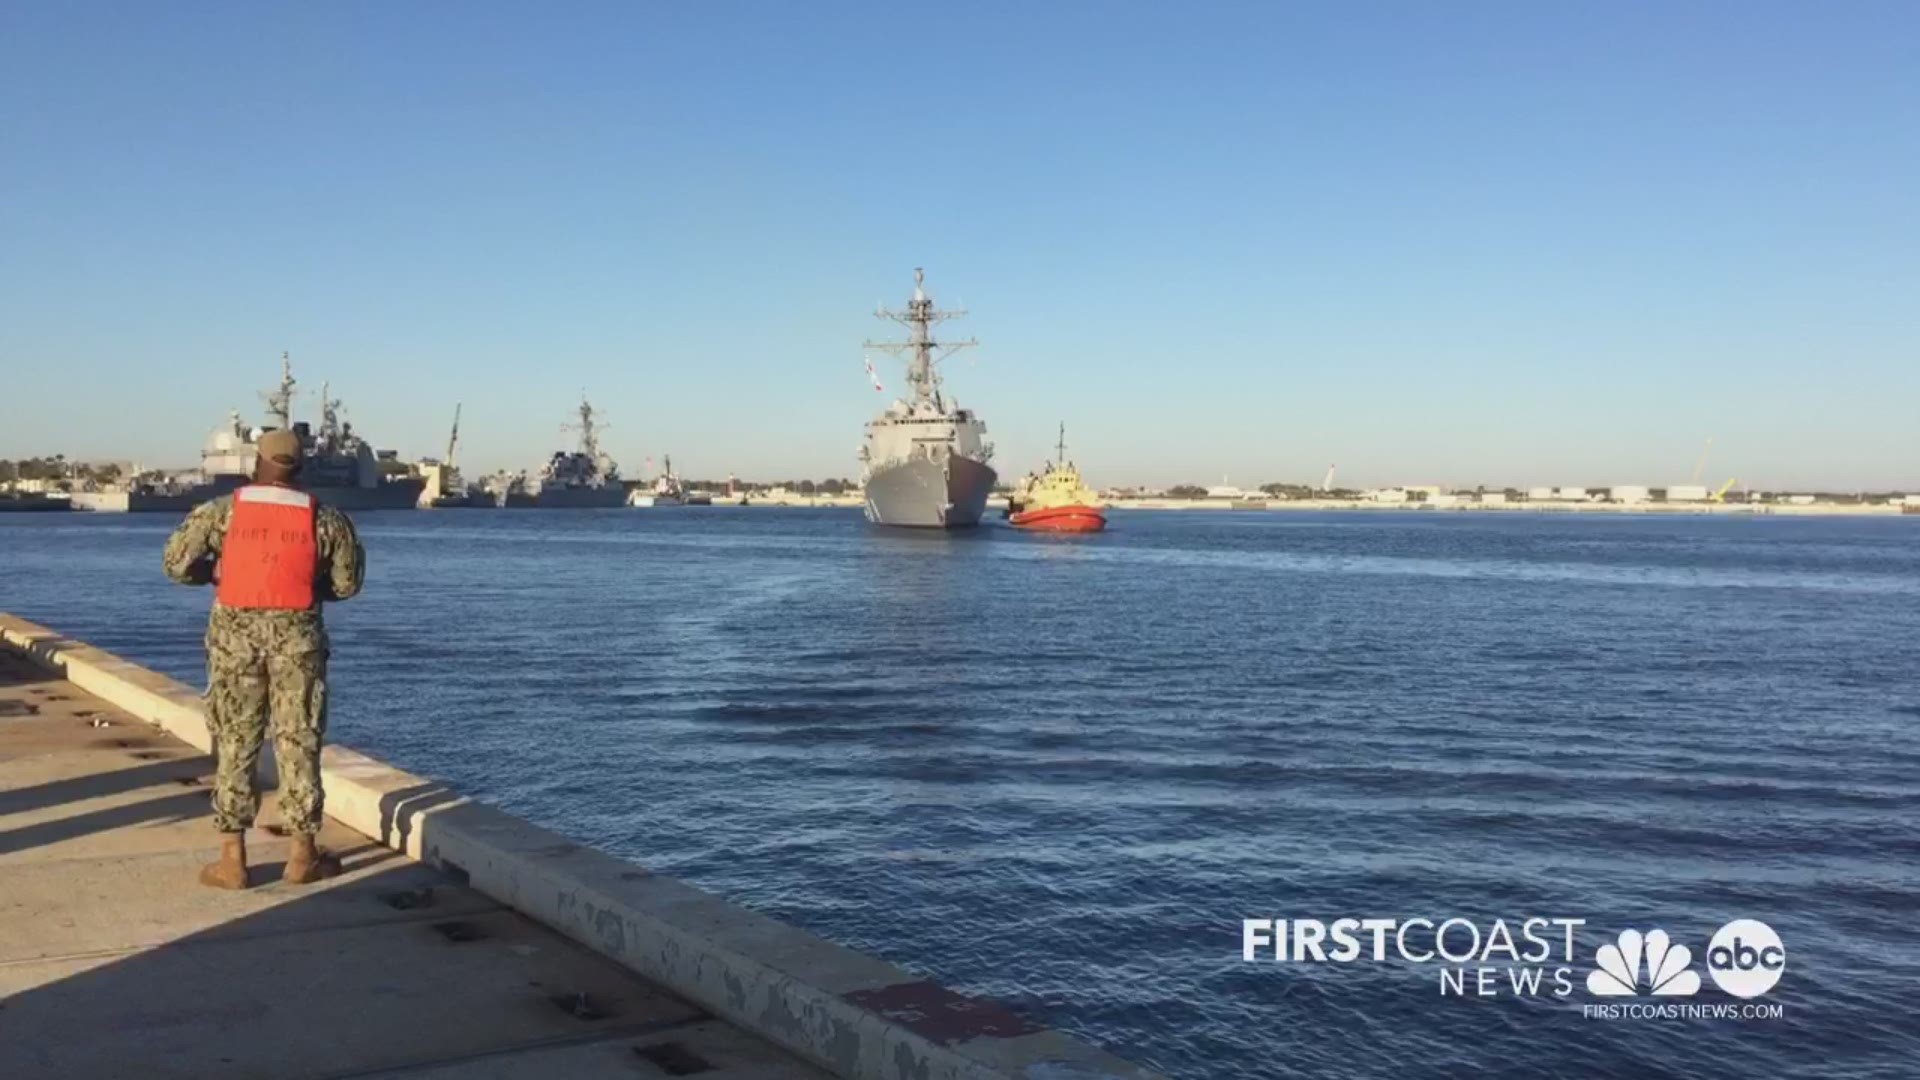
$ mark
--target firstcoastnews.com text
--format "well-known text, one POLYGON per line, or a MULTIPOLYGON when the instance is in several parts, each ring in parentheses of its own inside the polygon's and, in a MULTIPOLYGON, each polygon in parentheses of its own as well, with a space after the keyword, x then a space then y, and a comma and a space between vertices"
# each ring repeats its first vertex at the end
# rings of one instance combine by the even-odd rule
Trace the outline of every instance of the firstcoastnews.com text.
POLYGON ((1785 1013, 1780 1003, 1675 1003, 1671 1002, 1649 1003, 1632 1002, 1628 1003, 1588 1003, 1581 1006, 1584 1018, 1599 1020, 1673 1020, 1678 1021, 1711 1020, 1736 1021, 1781 1019, 1785 1013))

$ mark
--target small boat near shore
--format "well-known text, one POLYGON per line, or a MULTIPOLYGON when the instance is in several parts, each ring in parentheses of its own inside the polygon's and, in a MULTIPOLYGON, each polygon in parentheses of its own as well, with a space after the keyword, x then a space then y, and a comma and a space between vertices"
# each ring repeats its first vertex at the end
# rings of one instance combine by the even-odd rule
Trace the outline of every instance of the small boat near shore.
POLYGON ((1106 525, 1105 514, 1096 494, 1085 485, 1075 466, 1065 458, 1064 429, 1062 424, 1056 458, 1042 474, 1026 476, 1008 499, 1007 518, 1015 527, 1036 531, 1081 533, 1102 531, 1106 525))

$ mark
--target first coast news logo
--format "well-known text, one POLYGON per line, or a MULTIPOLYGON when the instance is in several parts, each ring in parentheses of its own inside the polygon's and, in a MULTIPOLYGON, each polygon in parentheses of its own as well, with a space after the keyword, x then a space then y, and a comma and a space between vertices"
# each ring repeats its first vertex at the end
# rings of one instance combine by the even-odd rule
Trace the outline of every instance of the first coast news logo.
POLYGON ((1401 961, 1410 965, 1437 965, 1441 997, 1572 997, 1579 987, 1593 1000, 1582 1001, 1582 1014, 1592 1019, 1779 1019, 1784 1013, 1780 1003, 1753 1002, 1775 987, 1785 970, 1786 952, 1779 935, 1762 921, 1740 918, 1721 927, 1705 945, 1705 970, 1716 986, 1735 1001, 1690 1001, 1703 988, 1693 949, 1661 930, 1626 929, 1594 950, 1590 966, 1579 963, 1576 933, 1586 919, 1532 917, 1512 923, 1500 918, 1485 926, 1467 918, 1417 918, 1242 919, 1242 960, 1305 964, 1401 961))

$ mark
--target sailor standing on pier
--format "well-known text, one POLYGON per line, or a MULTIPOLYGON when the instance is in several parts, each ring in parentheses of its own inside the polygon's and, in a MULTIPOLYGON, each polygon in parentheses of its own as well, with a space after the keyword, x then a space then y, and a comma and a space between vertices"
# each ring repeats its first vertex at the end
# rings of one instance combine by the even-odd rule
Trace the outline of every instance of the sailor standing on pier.
POLYGON ((222 835, 221 859, 200 870, 203 885, 237 890, 248 886, 244 831, 253 825, 260 801, 256 767, 269 722, 275 739, 281 813, 293 844, 282 878, 301 885, 338 874, 338 860, 315 845, 324 807, 318 760, 326 725, 326 678, 329 647, 321 612, 323 602, 345 600, 361 591, 365 556, 349 518, 297 487, 302 459, 301 437, 290 430, 272 430, 259 437, 253 483, 195 508, 165 545, 164 570, 176 582, 192 585, 216 584, 215 598, 205 638, 209 678, 206 712, 218 768, 213 798, 215 825, 222 835))

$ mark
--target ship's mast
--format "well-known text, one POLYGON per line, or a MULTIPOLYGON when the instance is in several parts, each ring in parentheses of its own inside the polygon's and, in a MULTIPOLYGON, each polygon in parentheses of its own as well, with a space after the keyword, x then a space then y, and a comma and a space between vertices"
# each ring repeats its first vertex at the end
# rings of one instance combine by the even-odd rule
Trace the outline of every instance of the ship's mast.
POLYGON ((1056 465, 1060 466, 1064 466, 1066 461, 1065 456, 1064 427, 1063 421, 1059 428, 1059 440, 1057 446, 1057 454, 1056 465))
POLYGON ((291 374, 289 353, 283 351, 283 368, 281 382, 275 390, 263 393, 269 413, 276 418, 280 429, 292 429, 291 410, 296 382, 291 374))
POLYGON ((321 417, 320 438, 330 446, 339 440, 341 434, 338 416, 338 411, 342 401, 330 397, 330 382, 323 382, 321 390, 321 417))
POLYGON ((584 395, 578 410, 580 421, 577 425, 565 425, 562 430, 578 430, 580 434, 580 452, 592 459, 598 460, 599 454, 597 435, 599 428, 594 419, 594 410, 584 395))
POLYGON ((877 317, 901 323, 909 328, 909 340, 905 342, 866 342, 864 346, 907 357, 907 382, 912 389, 914 404, 930 404, 941 411, 945 409, 937 367, 938 363, 963 348, 975 346, 979 343, 973 339, 957 342, 939 342, 933 339, 931 327, 940 322, 964 316, 965 310, 938 311, 924 289, 924 270, 916 267, 914 293, 905 312, 881 307, 876 312, 877 317))

